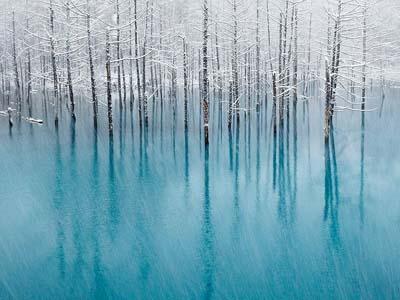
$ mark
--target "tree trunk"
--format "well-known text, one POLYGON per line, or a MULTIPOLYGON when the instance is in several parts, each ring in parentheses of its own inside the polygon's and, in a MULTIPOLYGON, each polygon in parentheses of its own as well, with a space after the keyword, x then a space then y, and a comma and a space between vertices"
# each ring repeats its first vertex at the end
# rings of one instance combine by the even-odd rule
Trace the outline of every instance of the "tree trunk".
POLYGON ((92 48, 91 41, 91 28, 90 21, 89 4, 89 0, 87 0, 87 14, 86 18, 87 32, 88 52, 89 58, 89 65, 91 81, 92 102, 93 108, 94 126, 97 130, 98 103, 96 91, 96 83, 95 78, 92 48))
MULTIPOLYGON (((32 117, 32 103, 31 99, 32 85, 31 63, 31 54, 30 45, 28 45, 27 50, 27 86, 28 84, 27 91, 27 98, 28 112, 28 116, 31 117, 32 117)), ((28 33, 29 31, 29 19, 26 19, 26 26, 28 33)))
POLYGON ((21 96, 21 92, 19 74, 17 58, 16 41, 16 30, 15 17, 15 13, 13 10, 12 17, 12 28, 13 36, 12 41, 13 57, 14 75, 16 96, 17 100, 18 108, 18 112, 21 113, 21 100, 22 102, 21 96))
POLYGON ((206 148, 209 143, 209 111, 208 88, 208 23, 209 19, 208 4, 207 0, 203 0, 203 48, 202 46, 203 54, 203 82, 202 93, 203 115, 204 137, 204 141, 206 148))
MULTIPOLYGON (((133 37, 132 32, 132 25, 129 25, 129 54, 130 58, 129 63, 129 80, 130 104, 130 108, 132 111, 133 107, 134 100, 133 83, 133 52, 132 41, 133 37)), ((132 0, 129 0, 129 20, 133 19, 132 18, 132 0)))
POLYGON ((76 120, 75 111, 75 105, 73 89, 72 77, 71 64, 70 53, 71 49, 70 34, 71 27, 69 26, 71 25, 70 20, 70 5, 69 0, 66 4, 67 26, 68 24, 67 32, 66 49, 66 53, 67 75, 67 83, 68 87, 69 95, 71 110, 71 116, 74 122, 76 120))
POLYGON ((109 133, 112 137, 113 131, 113 126, 112 105, 112 92, 111 71, 111 62, 110 43, 109 30, 107 27, 106 34, 106 73, 107 93, 107 101, 108 119, 109 133))
POLYGON ((50 0, 49 11, 50 9, 50 30, 51 34, 50 39, 50 51, 52 67, 53 75, 54 97, 54 101, 55 121, 55 125, 57 129, 58 125, 58 79, 56 62, 55 51, 54 29, 54 15, 53 4, 52 0, 50 0))
POLYGON ((261 87, 260 82, 260 39, 259 29, 260 23, 259 25, 260 19, 260 11, 259 0, 257 0, 257 4, 256 29, 256 112, 258 113, 260 110, 260 91, 261 87))
POLYGON ((146 88, 146 61, 147 41, 147 36, 148 20, 149 6, 149 2, 150 1, 146 0, 146 4, 145 23, 145 27, 143 44, 143 48, 142 69, 142 89, 143 97, 142 95, 143 101, 144 123, 146 129, 148 126, 148 99, 146 88))
POLYGON ((233 87, 233 102, 234 108, 236 111, 236 120, 237 124, 235 125, 239 126, 240 117, 239 104, 239 81, 238 58, 238 28, 237 5, 237 0, 233 0, 233 46, 232 65, 233 87))
POLYGON ((186 40, 187 39, 183 38, 183 69, 184 89, 184 127, 186 131, 188 128, 188 71, 187 52, 187 47, 186 40))
POLYGON ((363 47, 362 68, 362 95, 361 108, 363 114, 365 110, 366 94, 366 79, 367 49, 367 9, 366 2, 364 2, 363 13, 363 22, 362 39, 363 47))
POLYGON ((137 11, 137 0, 134 0, 134 20, 135 40, 135 52, 136 72, 137 79, 138 99, 138 108, 139 120, 140 128, 142 125, 142 102, 141 98, 140 79, 139 58, 138 59, 139 53, 138 46, 138 24, 137 20, 138 16, 137 11))
POLYGON ((117 62, 117 82, 119 101, 119 106, 122 111, 123 104, 122 106, 122 95, 121 74, 121 60, 120 41, 120 37, 121 33, 120 26, 120 19, 119 4, 119 0, 116 0, 116 12, 117 38, 116 42, 117 62))

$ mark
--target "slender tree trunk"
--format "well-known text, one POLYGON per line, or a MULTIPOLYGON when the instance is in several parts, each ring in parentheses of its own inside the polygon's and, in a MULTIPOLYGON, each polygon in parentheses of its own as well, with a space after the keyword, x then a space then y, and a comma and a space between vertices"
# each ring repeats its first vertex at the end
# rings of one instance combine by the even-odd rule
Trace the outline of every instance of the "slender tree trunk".
POLYGON ((218 32, 218 28, 216 23, 215 28, 215 44, 216 54, 217 74, 218 93, 219 105, 219 112, 221 115, 222 111, 222 102, 223 86, 221 70, 220 51, 219 45, 218 32))
POLYGON ((203 48, 202 46, 203 54, 203 90, 202 95, 203 103, 203 115, 204 137, 204 142, 207 148, 209 141, 209 111, 208 88, 208 23, 209 19, 208 4, 208 0, 203 0, 203 48))
MULTIPOLYGON (((31 98, 32 86, 32 81, 31 62, 31 52, 30 45, 28 45, 27 50, 27 86, 28 84, 27 91, 27 98, 28 112, 28 116, 31 117, 32 117, 32 102, 31 98)), ((28 32, 30 31, 29 24, 29 20, 27 17, 26 22, 26 27, 28 32)))
MULTIPOLYGON (((20 82, 21 94, 21 102, 20 100, 21 105, 23 104, 23 100, 25 93, 25 80, 23 80, 27 78, 25 78, 24 79, 23 63, 21 56, 19 59, 19 71, 20 79, 19 77, 20 82)), ((25 43, 24 39, 22 42, 25 43)), ((26 77, 26 73, 25 76, 26 77)))
POLYGON ((363 46, 362 67, 362 98, 361 109, 364 113, 365 109, 366 95, 366 74, 367 54, 367 6, 366 2, 364 2, 363 13, 363 19, 362 40, 363 46))
MULTIPOLYGON (((133 52, 132 41, 133 37, 132 30, 132 26, 130 23, 129 28, 129 54, 130 58, 129 63, 129 82, 130 108, 132 111, 133 107, 134 100, 133 83, 133 52)), ((129 0, 129 20, 133 19, 132 18, 132 0, 129 0)))
MULTIPOLYGON (((154 98, 155 90, 155 83, 154 72, 153 51, 151 51, 150 55, 149 53, 150 61, 149 65, 150 73, 151 89, 151 93, 153 96, 152 108, 154 112, 155 100, 155 96, 154 98)), ((154 39, 154 1, 151 1, 150 6, 150 35, 149 44, 150 49, 153 49, 154 39)))
POLYGON ((49 6, 50 14, 50 35, 51 33, 50 40, 50 51, 52 67, 53 75, 54 97, 54 101, 55 121, 55 125, 57 129, 58 127, 58 79, 56 61, 55 53, 54 24, 54 17, 53 2, 54 1, 50 0, 49 6))
MULTIPOLYGON (((159 64, 159 80, 158 84, 159 88, 158 88, 160 96, 160 101, 161 111, 163 111, 163 104, 164 106, 163 100, 164 94, 163 85, 162 70, 162 66, 163 65, 159 64)), ((161 57, 163 49, 163 22, 162 13, 160 13, 159 22, 159 59, 161 62, 161 57)), ((163 115, 161 112, 161 116, 163 115)))
POLYGON ((69 95, 71 110, 71 116, 74 122, 76 120, 75 111, 75 105, 73 89, 72 77, 71 64, 70 53, 71 49, 70 34, 71 27, 70 18, 70 4, 69 0, 66 4, 66 9, 67 23, 68 27, 67 30, 66 49, 66 53, 67 75, 67 83, 68 87, 69 95))
POLYGON ((107 101, 108 117, 109 133, 112 137, 113 133, 113 126, 112 105, 112 92, 111 71, 111 62, 110 41, 110 35, 109 30, 107 27, 106 34, 106 73, 107 93, 107 101))
POLYGON ((89 0, 87 0, 87 13, 86 17, 87 35, 88 48, 89 64, 90 75, 91 81, 92 103, 93 107, 94 127, 97 129, 98 106, 98 103, 96 91, 96 85, 94 69, 93 57, 93 53, 91 39, 91 22, 90 24, 91 19, 89 9, 90 9, 89 4, 89 0))
POLYGON ((184 89, 184 127, 186 131, 188 128, 188 80, 188 71, 187 52, 187 47, 186 38, 183 38, 183 69, 184 89))
POLYGON ((12 17, 12 29, 13 33, 12 42, 13 55, 14 75, 16 96, 17 100, 18 108, 18 112, 21 113, 21 104, 22 100, 21 95, 20 81, 19 74, 17 58, 16 41, 16 26, 15 17, 15 13, 13 10, 12 17))
MULTIPOLYGON (((273 81, 272 85, 273 87, 273 92, 272 90, 273 96, 273 103, 272 116, 273 120, 275 120, 276 112, 276 98, 277 94, 276 85, 276 77, 273 66, 272 59, 271 38, 270 21, 269 0, 267 0, 266 6, 267 22, 267 33, 268 51, 269 69, 270 67, 271 78, 273 81)), ((267 102, 265 104, 265 116, 267 116, 267 102)), ((267 101, 267 93, 268 92, 265 92, 266 97, 265 95, 267 101)), ((274 121, 274 128, 276 124, 274 121)), ((267 78, 267 74, 266 72, 266 76, 267 78)))
POLYGON ((260 28, 260 6, 259 1, 261 0, 257 0, 257 4, 256 29, 256 112, 259 113, 260 109, 260 91, 261 87, 260 80, 261 82, 260 75, 260 62, 261 58, 260 47, 260 32, 259 34, 260 28))
POLYGON ((332 121, 334 112, 335 102, 336 89, 337 85, 341 50, 341 28, 342 0, 338 0, 337 15, 335 22, 334 32, 333 33, 332 46, 330 46, 330 30, 328 26, 328 55, 331 54, 331 66, 329 67, 326 61, 326 96, 325 119, 325 142, 328 142, 332 125, 332 121))
POLYGON ((123 103, 126 108, 127 87, 126 84, 126 79, 125 66, 123 50, 121 49, 120 48, 121 53, 120 58, 121 56, 121 64, 122 80, 123 98, 123 103))
POLYGON ((238 28, 237 5, 237 0, 233 0, 233 46, 232 65, 233 87, 233 102, 234 108, 236 111, 236 126, 239 126, 240 117, 239 104, 239 81, 238 58, 238 28))
POLYGON ((137 4, 137 0, 134 0, 134 16, 135 44, 135 51, 136 73, 137 79, 138 99, 138 106, 139 122, 141 128, 142 126, 142 108, 141 91, 140 78, 139 57, 139 53, 138 32, 138 23, 137 4))
POLYGON ((276 137, 277 127, 277 119, 276 115, 277 107, 277 100, 278 102, 277 95, 277 85, 276 74, 274 71, 272 74, 272 83, 273 101, 272 115, 273 123, 273 127, 274 137, 276 137))
MULTIPOLYGON (((312 23, 312 14, 310 14, 309 26, 308 35, 308 41, 307 60, 307 69, 305 81, 305 86, 304 92, 308 97, 309 86, 311 79, 311 75, 310 71, 311 65, 311 41, 312 23)), ((303 113, 304 111, 304 104, 303 106, 303 113)))
MULTIPOLYGON (((247 66, 246 64, 247 72, 247 98, 246 117, 249 116, 251 107, 251 55, 250 48, 247 54, 247 66)), ((257 103, 256 104, 257 106, 257 103)))
POLYGON ((6 100, 6 96, 5 79, 5 72, 6 72, 5 68, 5 64, 4 59, 3 61, 0 65, 1 81, 1 85, 2 97, 3 107, 5 106, 6 100))
POLYGON ((286 0, 285 3, 284 26, 283 24, 282 51, 282 66, 279 83, 282 88, 281 90, 281 94, 280 96, 281 100, 280 107, 281 105, 280 113, 280 117, 281 127, 283 127, 284 112, 285 100, 287 92, 287 87, 285 87, 286 83, 287 66, 286 64, 288 63, 287 46, 288 19, 289 9, 289 0, 286 0))
POLYGON ((143 44, 143 48, 142 69, 142 90, 143 96, 142 94, 143 103, 144 123, 146 129, 148 126, 148 99, 146 87, 146 61, 147 41, 148 17, 149 11, 149 2, 150 1, 146 0, 146 4, 145 23, 145 27, 143 44))
POLYGON ((123 106, 122 101, 122 95, 121 74, 121 60, 120 39, 121 32, 120 25, 120 17, 119 0, 116 0, 116 13, 117 33, 116 47, 117 57, 117 82, 119 106, 121 110, 123 106))
POLYGON ((298 10, 297 6, 294 7, 295 11, 294 16, 295 20, 294 29, 294 52, 293 71, 293 104, 294 108, 297 108, 298 94, 298 10))
POLYGON ((279 92, 278 99, 279 121, 283 120, 283 107, 282 94, 283 94, 281 86, 282 75, 283 69, 284 71, 283 64, 283 16, 281 12, 280 16, 279 27, 279 55, 278 76, 278 82, 276 83, 278 86, 277 88, 279 92))
POLYGON ((326 59, 325 64, 325 72, 326 82, 325 91, 326 95, 325 106, 325 120, 324 131, 325 143, 328 143, 329 138, 330 124, 330 104, 331 100, 330 98, 331 94, 330 89, 331 91, 330 82, 331 82, 328 62, 326 59))

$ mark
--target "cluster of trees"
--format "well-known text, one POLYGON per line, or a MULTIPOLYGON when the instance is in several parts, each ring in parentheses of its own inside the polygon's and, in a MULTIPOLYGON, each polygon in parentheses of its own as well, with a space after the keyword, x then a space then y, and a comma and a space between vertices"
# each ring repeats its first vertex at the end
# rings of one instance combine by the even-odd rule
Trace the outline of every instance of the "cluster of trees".
POLYGON ((58 112, 65 104, 74 122, 77 95, 84 95, 84 99, 92 104, 93 124, 97 127, 100 106, 107 107, 109 131, 113 131, 113 106, 128 110, 137 114, 140 128, 147 128, 156 108, 172 105, 174 113, 180 104, 184 112, 184 128, 188 130, 189 102, 199 98, 199 114, 203 127, 204 143, 209 144, 210 111, 214 112, 218 119, 230 131, 238 127, 242 117, 247 121, 250 114, 267 113, 268 101, 272 103, 271 115, 275 134, 289 124, 290 117, 297 118, 297 103, 306 104, 312 92, 321 89, 325 98, 325 135, 328 139, 334 111, 348 109, 367 111, 367 84, 382 87, 390 80, 396 80, 397 52, 399 41, 395 35, 399 21, 393 18, 398 7, 392 0, 253 0, 192 1, 146 0, 57 0, 8 2, 4 0, 0 29, 0 91, 4 108, 14 105, 19 114, 25 110, 32 118, 33 94, 40 94, 44 105, 51 104, 54 108, 54 124, 58 126, 58 112))

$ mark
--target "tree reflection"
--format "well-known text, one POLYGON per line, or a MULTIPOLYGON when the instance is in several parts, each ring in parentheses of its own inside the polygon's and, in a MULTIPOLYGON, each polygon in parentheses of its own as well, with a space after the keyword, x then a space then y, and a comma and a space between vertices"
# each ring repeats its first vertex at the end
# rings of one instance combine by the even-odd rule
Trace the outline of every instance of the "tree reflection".
POLYGON ((207 144, 204 149, 204 193, 203 212, 202 235, 202 247, 201 251, 203 262, 204 274, 203 272, 204 280, 204 290, 203 299, 212 299, 214 292, 215 263, 214 242, 214 232, 211 215, 211 206, 210 187, 209 164, 209 147, 207 144))
POLYGON ((56 240, 57 248, 58 271, 62 278, 64 279, 66 272, 65 245, 64 218, 64 214, 65 214, 62 196, 63 192, 62 186, 63 178, 63 168, 61 150, 59 131, 57 127, 55 133, 56 134, 55 155, 55 186, 55 190, 53 198, 55 210, 56 210, 56 228, 57 236, 56 240))
POLYGON ((336 158, 335 141, 334 139, 333 126, 330 132, 329 138, 325 139, 325 177, 324 181, 325 183, 324 196, 325 200, 324 213, 324 221, 329 224, 329 229, 330 239, 334 246, 337 247, 340 245, 339 218, 339 201, 340 197, 339 192, 338 171, 336 158))
POLYGON ((365 111, 361 112, 361 132, 360 153, 360 181, 359 202, 359 209, 360 221, 362 225, 364 222, 364 199, 365 171, 364 169, 365 161, 365 111))

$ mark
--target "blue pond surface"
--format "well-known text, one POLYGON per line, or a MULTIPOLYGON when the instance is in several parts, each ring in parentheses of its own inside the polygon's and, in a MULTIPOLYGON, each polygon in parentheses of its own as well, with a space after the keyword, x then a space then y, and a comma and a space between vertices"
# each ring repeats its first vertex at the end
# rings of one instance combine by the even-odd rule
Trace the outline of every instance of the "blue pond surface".
MULTIPOLYGON (((312 97, 308 106, 299 102, 297 122, 290 121, 289 132, 278 133, 278 141, 275 145, 271 128, 270 107, 258 117, 251 113, 248 127, 242 114, 240 130, 227 134, 224 115, 222 131, 218 128, 218 114, 213 114, 210 149, 205 149, 199 136, 198 117, 192 117, 199 107, 192 107, 188 135, 184 134, 181 109, 177 110, 176 125, 173 120, 173 112, 169 104, 164 107, 162 121, 157 108, 147 133, 140 133, 136 114, 116 109, 113 140, 109 138, 104 109, 97 134, 93 129, 90 105, 79 105, 76 126, 72 125, 64 107, 61 116, 59 131, 55 131, 50 111, 47 123, 42 126, 17 121, 11 131, 6 118, 0 117, 0 299, 398 299, 400 295, 400 179, 399 91, 387 91, 384 105, 381 110, 381 99, 370 97, 368 107, 377 109, 365 114, 365 131, 361 130, 361 113, 353 111, 337 112, 335 119, 334 140, 328 151, 324 145, 322 101, 312 97)), ((36 117, 44 117, 44 110, 37 108, 34 112, 36 117)))

